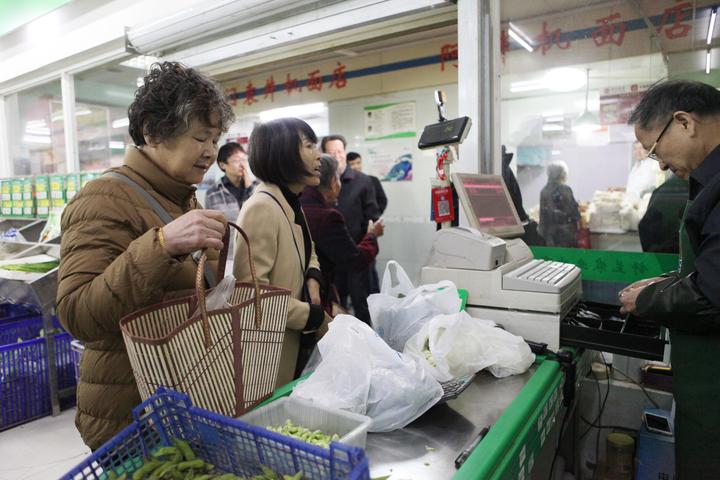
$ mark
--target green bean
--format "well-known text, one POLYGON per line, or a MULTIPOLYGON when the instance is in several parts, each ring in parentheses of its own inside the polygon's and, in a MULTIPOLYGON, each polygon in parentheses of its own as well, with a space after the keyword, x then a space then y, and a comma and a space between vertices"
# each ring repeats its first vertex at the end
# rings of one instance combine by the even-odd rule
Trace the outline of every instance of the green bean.
POLYGON ((197 459, 196 455, 191 448, 187 442, 181 439, 175 438, 174 442, 182 454, 186 461, 191 461, 197 459))
POLYGON ((162 462, 153 459, 146 462, 139 469, 134 472, 133 476, 133 480, 142 480, 145 476, 150 474, 162 464, 162 462))
POLYGON ((201 469, 205 466, 205 462, 199 458, 195 460, 182 462, 177 465, 178 470, 182 471, 192 469, 201 469))

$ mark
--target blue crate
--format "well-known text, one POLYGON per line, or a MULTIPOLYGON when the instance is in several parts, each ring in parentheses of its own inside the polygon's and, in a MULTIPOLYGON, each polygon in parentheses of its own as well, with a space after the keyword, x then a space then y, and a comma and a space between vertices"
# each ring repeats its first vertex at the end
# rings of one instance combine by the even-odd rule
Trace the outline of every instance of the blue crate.
MULTIPOLYGON (((40 332, 43 328, 43 316, 34 315, 29 317, 18 317, 0 322, 0 345, 4 345, 8 344, 17 343, 19 338, 23 341, 34 339, 40 337, 40 332)), ((57 318, 52 317, 53 328, 62 328, 57 318)))
POLYGON ((39 308, 33 305, 28 304, 0 303, 0 322, 24 317, 41 315, 41 312, 39 308))
POLYGON ((305 479, 318 480, 370 480, 368 462, 363 449, 334 442, 328 450, 234 419, 220 415, 192 406, 190 399, 186 395, 160 388, 157 393, 132 411, 135 421, 107 443, 62 477, 67 480, 104 480, 110 470, 119 475, 125 473, 132 474, 142 464, 142 459, 163 446, 171 445, 172 438, 180 438, 188 442, 199 458, 214 465, 221 471, 249 477, 260 474, 262 465, 269 467, 279 474, 294 474, 302 470, 305 479))
MULTIPOLYGON (((46 356, 46 338, 40 338, 32 340, 0 346, 0 431, 51 413, 50 388, 46 356)), ((56 367, 59 389, 72 388, 76 384, 70 346, 71 338, 68 333, 55 334, 56 356, 56 367)), ((69 398, 69 403, 74 402, 74 398, 69 398)))

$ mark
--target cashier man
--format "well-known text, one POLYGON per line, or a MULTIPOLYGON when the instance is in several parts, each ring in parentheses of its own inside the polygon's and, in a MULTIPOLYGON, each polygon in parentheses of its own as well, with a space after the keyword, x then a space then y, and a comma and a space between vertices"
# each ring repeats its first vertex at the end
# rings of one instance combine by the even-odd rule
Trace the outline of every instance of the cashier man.
POLYGON ((678 271, 659 277, 638 281, 619 293, 623 311, 658 321, 670 329, 674 398, 676 403, 675 440, 677 479, 707 479, 720 473, 720 91, 703 83, 687 81, 668 81, 656 85, 647 91, 629 118, 629 123, 634 125, 636 137, 649 152, 648 156, 658 161, 663 170, 671 170, 680 177, 689 179, 689 197, 680 229, 680 259, 678 271))

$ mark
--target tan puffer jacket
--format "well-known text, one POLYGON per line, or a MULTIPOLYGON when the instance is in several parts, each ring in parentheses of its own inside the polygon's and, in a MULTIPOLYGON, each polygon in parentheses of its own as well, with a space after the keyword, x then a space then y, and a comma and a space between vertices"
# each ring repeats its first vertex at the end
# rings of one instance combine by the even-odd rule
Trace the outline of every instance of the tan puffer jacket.
MULTIPOLYGON (((159 302, 170 292, 193 289, 197 266, 189 255, 183 262, 170 257, 159 244, 157 230, 163 223, 140 193, 119 179, 102 177, 87 184, 67 206, 62 217, 62 238, 57 301, 57 313, 62 324, 74 337, 85 342, 78 387, 76 425, 85 443, 95 450, 131 422, 131 409, 141 402, 119 327, 120 318, 143 307, 159 302)), ((139 150, 132 148, 127 151, 124 165, 114 170, 131 178, 146 190, 175 218, 199 206, 194 196, 195 188, 178 182, 167 175, 139 150)), ((218 251, 208 253, 213 269, 217 266, 218 251)))

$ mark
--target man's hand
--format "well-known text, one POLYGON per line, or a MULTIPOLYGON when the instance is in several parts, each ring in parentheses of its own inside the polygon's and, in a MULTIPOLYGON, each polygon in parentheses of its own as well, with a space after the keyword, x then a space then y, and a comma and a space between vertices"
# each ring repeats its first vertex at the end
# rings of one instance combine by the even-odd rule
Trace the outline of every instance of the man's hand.
POLYGON ((646 287, 664 279, 664 277, 655 277, 638 281, 630 285, 619 292, 619 299, 622 305, 620 312, 624 314, 627 313, 634 313, 636 309, 636 302, 639 295, 646 287))
POLYGON ((186 255, 198 250, 209 248, 219 250, 223 249, 223 238, 226 228, 227 222, 223 212, 212 210, 195 209, 183 215, 164 226, 162 230, 166 251, 170 256, 175 257, 186 255))
POLYGON ((383 236, 384 232, 384 222, 382 218, 374 222, 371 220, 369 221, 368 226, 367 234, 372 234, 378 237, 383 236))
POLYGON ((308 291, 310 298, 310 302, 313 304, 320 305, 321 303, 320 289, 320 285, 318 281, 313 278, 309 278, 306 283, 308 291))

